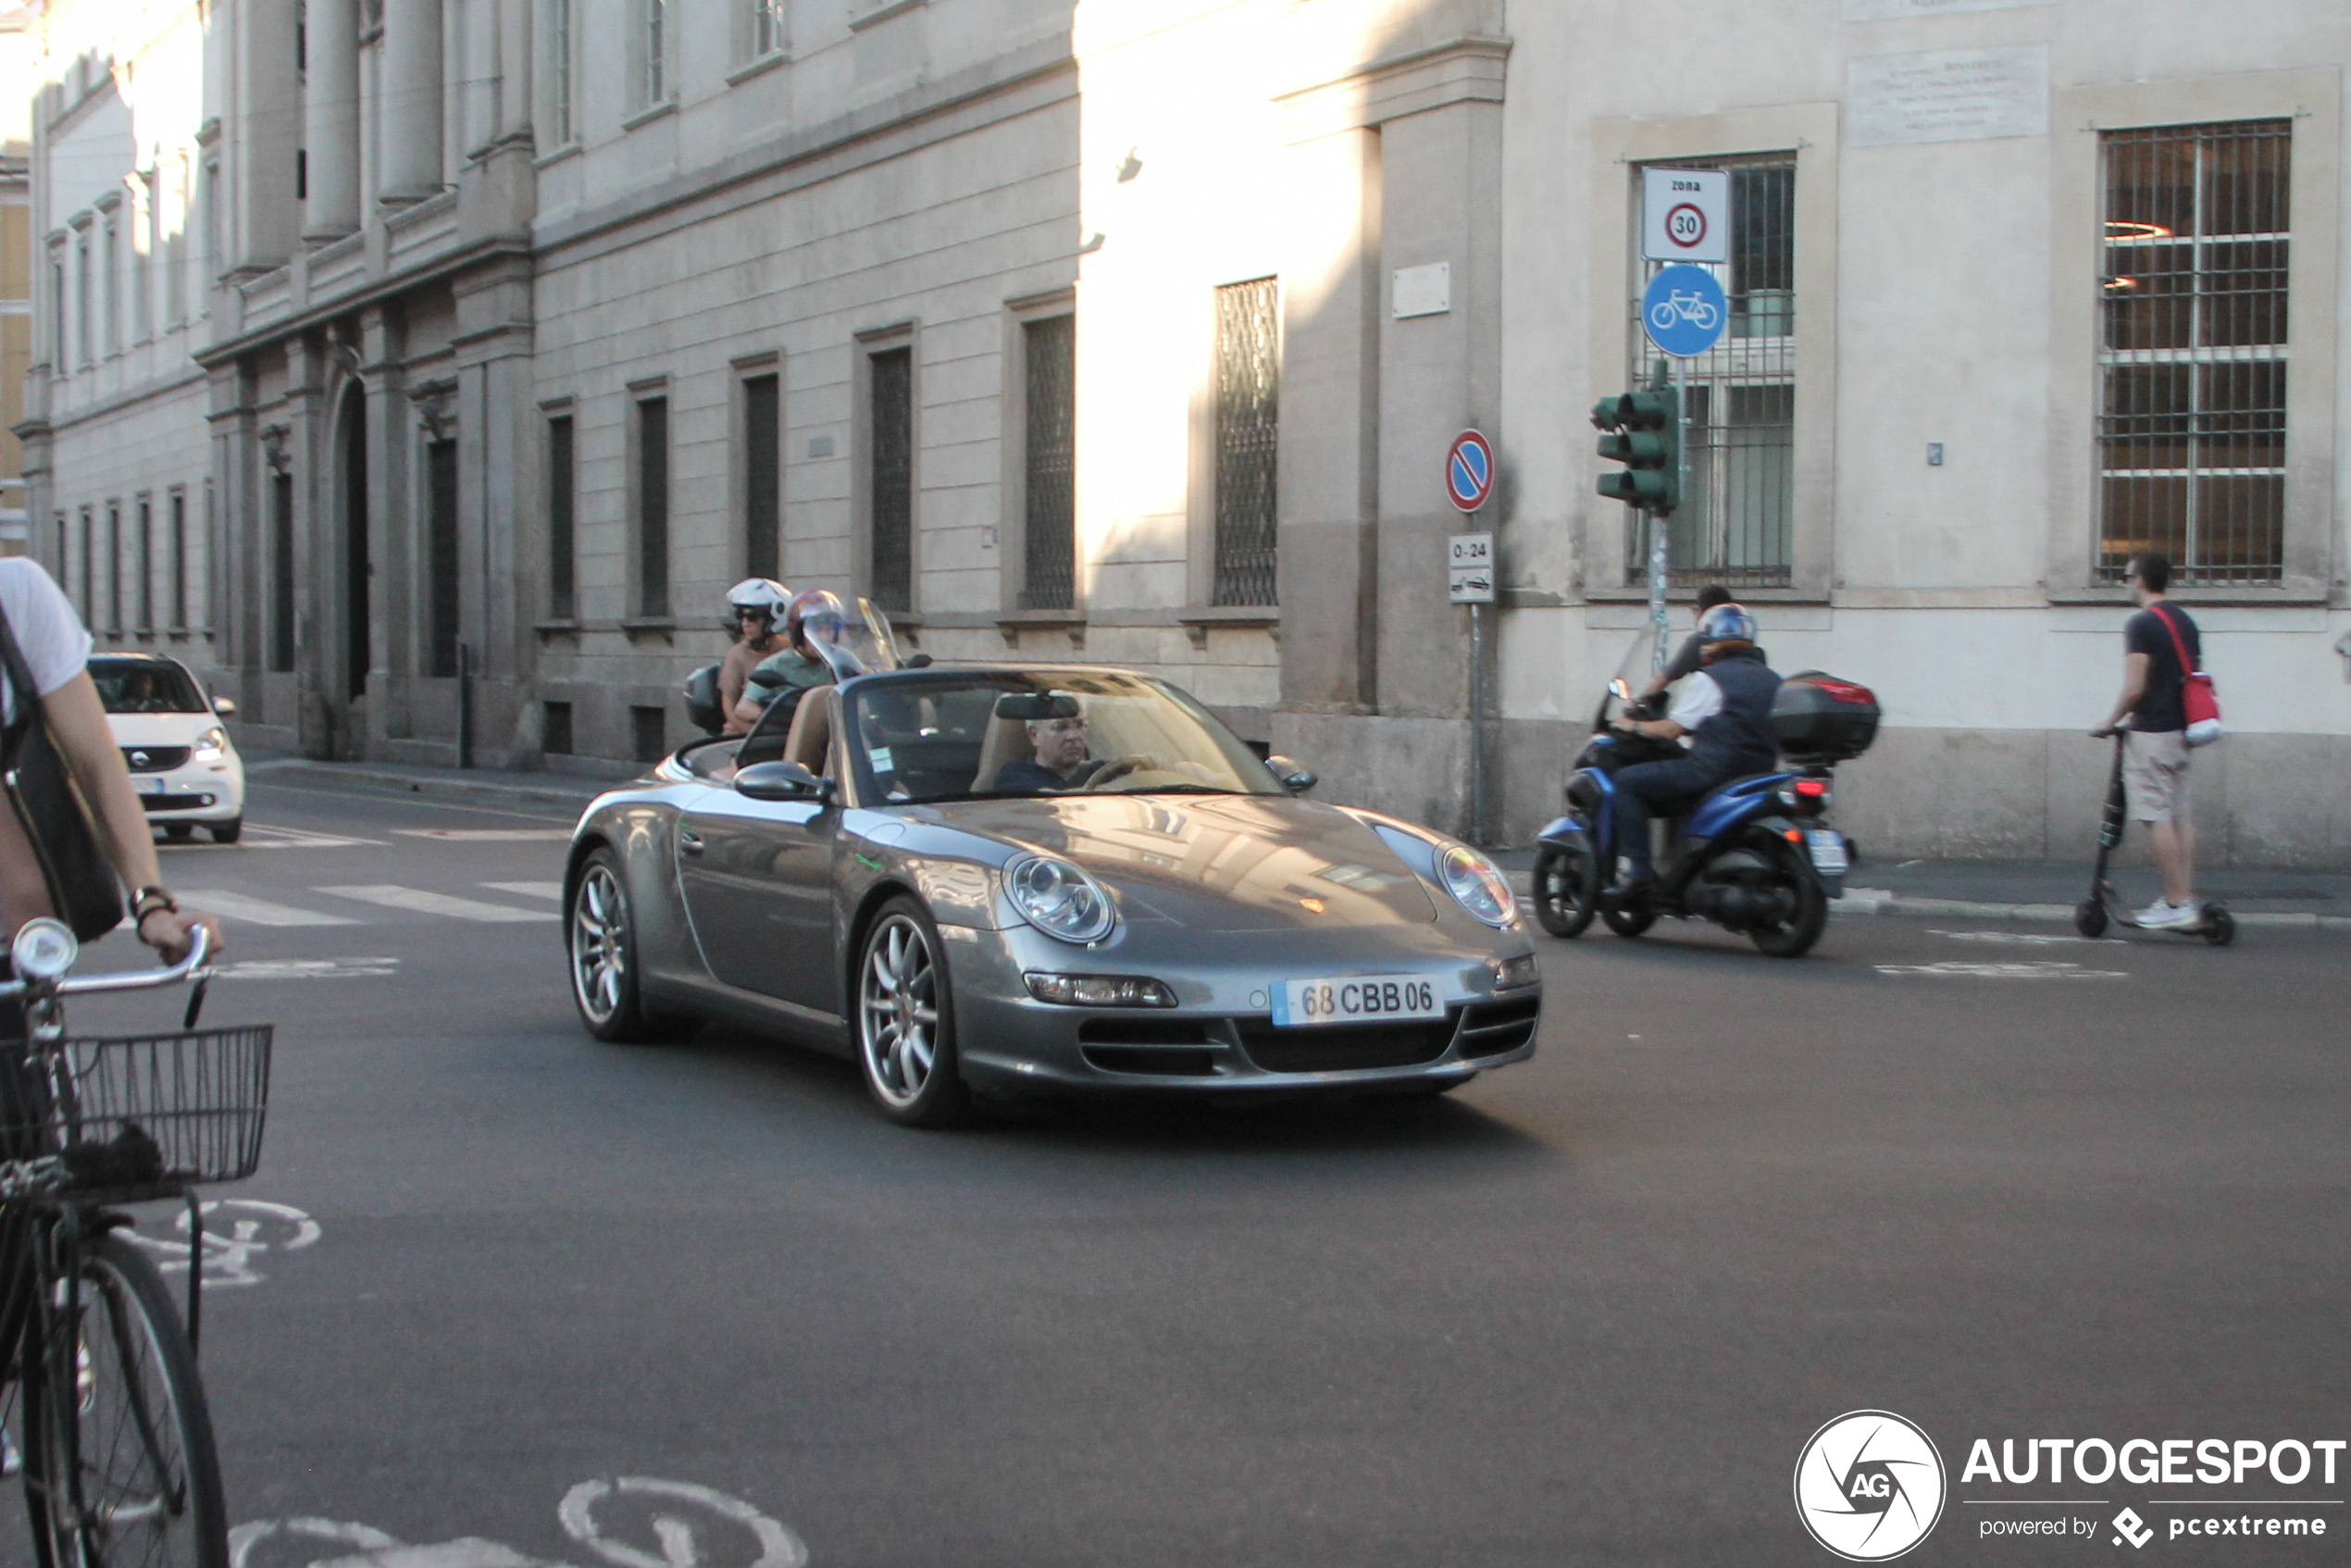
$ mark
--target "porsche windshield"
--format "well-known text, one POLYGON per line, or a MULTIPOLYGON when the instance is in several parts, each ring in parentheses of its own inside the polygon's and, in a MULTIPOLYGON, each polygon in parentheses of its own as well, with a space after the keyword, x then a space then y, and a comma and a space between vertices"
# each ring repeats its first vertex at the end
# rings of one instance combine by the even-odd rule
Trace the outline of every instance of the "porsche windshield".
POLYGON ((870 799, 898 803, 1078 793, 1278 793, 1280 790, 1262 763, 1226 728, 1190 699, 1155 681, 1114 673, 1040 670, 1032 672, 933 672, 860 683, 844 693, 851 756, 870 799))

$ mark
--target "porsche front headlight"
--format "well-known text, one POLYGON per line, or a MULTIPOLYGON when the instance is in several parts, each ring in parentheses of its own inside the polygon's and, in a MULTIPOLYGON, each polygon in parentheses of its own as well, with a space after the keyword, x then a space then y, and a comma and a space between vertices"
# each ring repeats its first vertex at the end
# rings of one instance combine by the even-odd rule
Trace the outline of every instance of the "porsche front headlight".
POLYGON ((1467 913, 1485 923, 1501 929, 1517 925, 1516 898, 1500 870, 1486 856, 1458 843, 1445 850, 1437 861, 1438 879, 1446 890, 1467 913))
POLYGON ((1006 892, 1016 912, 1032 926, 1056 939, 1079 945, 1095 942, 1109 935, 1115 922, 1115 911, 1105 890, 1081 868, 1063 859, 1028 855, 1010 865, 1004 874, 1006 892))

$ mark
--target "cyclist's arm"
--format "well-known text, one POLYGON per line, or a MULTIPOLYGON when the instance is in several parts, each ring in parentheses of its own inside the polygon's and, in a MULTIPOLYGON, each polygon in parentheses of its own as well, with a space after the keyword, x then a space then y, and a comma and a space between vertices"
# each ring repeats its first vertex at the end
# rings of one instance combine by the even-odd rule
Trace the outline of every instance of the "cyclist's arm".
MULTIPOLYGON (((84 672, 42 699, 43 713, 52 736, 98 821, 101 840, 109 860, 128 888, 160 886, 162 879, 151 829, 92 678, 84 672)), ((211 931, 216 952, 222 940, 213 916, 160 911, 150 915, 141 927, 140 938, 174 963, 187 952, 192 928, 200 924, 211 931)))

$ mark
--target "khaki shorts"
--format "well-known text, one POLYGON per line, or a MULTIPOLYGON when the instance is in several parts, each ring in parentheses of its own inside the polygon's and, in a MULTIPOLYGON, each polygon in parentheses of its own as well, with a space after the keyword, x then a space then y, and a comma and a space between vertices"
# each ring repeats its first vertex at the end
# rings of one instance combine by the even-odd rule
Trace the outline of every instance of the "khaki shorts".
POLYGON ((2127 732, 2123 773, 2129 819, 2148 824, 2189 816, 2188 770, 2189 753, 2183 731, 2144 733, 2127 732))

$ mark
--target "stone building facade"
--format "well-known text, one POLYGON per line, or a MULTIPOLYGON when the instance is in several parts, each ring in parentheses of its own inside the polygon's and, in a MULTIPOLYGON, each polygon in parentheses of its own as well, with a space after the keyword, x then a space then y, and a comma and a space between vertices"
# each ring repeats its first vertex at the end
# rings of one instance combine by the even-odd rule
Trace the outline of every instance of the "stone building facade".
POLYGON ((1592 703, 1643 628, 1637 530, 1595 493, 1589 404, 1648 371, 1634 325, 1643 168, 1720 168, 1732 186, 1731 332, 1692 372, 1698 460, 1670 541, 1677 591, 1723 579, 1757 609, 1780 667, 1827 666, 1880 691, 1888 728, 1838 784, 1845 823, 1873 852, 2034 856, 2078 852, 2096 814, 2103 752, 2082 736, 2119 681, 2120 559, 2152 543, 2180 557, 2233 731, 2198 767, 2207 841, 2245 862, 2351 862, 2351 695, 2341 380, 2342 75, 2351 19, 2312 0, 2219 16, 2178 0, 1769 0, 1677 19, 1675 68, 1592 0, 228 0, 141 7, 50 0, 32 167, 37 319, 25 424, 33 544, 104 627, 209 661, 255 739, 330 755, 578 769, 680 740, 679 678, 720 653, 719 596, 752 572, 872 595, 935 657, 1096 659, 1164 673, 1350 798, 1509 840, 1548 815, 1592 703), (1443 452, 1467 425, 1495 440, 1501 598, 1486 625, 1482 769, 1473 769, 1468 614, 1445 599, 1443 452))

